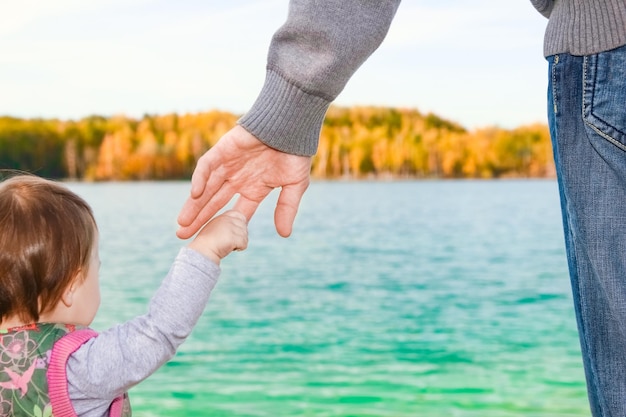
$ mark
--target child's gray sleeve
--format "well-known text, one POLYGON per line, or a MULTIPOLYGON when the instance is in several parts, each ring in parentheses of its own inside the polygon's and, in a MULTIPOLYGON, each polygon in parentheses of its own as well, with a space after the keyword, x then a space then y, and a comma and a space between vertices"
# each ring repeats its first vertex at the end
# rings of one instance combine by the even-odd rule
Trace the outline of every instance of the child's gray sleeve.
POLYGON ((67 366, 69 396, 77 414, 81 416, 104 416, 112 400, 150 375, 166 362, 173 357, 178 347, 189 335, 207 304, 210 294, 216 283, 220 272, 219 266, 198 253, 188 248, 182 248, 168 274, 149 304, 147 313, 103 332, 86 343, 70 356, 67 366))

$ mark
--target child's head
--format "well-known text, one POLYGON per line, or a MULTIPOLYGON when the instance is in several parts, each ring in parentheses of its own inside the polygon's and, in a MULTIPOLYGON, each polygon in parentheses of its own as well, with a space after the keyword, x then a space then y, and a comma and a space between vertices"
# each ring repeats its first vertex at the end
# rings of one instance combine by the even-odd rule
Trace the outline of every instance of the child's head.
MULTIPOLYGON (((31 175, 19 175, 0 182, 0 323, 12 319, 27 323, 39 321, 41 316, 53 312, 59 304, 67 304, 68 291, 82 286, 95 269, 97 291, 97 270, 99 262, 97 251, 97 229, 92 210, 86 202, 63 185, 31 175)), ((92 283, 91 300, 93 315, 76 324, 89 324, 99 305, 99 292, 94 300, 92 283)), ((70 295, 69 304, 74 303, 70 295)))

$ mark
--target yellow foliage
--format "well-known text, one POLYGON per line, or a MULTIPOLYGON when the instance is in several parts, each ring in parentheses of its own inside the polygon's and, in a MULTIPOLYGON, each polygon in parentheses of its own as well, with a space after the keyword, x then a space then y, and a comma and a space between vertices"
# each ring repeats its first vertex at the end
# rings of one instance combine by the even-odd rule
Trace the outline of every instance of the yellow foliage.
MULTIPOLYGON (((332 107, 328 110, 321 132, 317 154, 313 158, 312 175, 317 178, 334 178, 347 176, 357 178, 376 176, 411 178, 485 178, 508 177, 551 177, 555 174, 548 128, 542 124, 529 125, 510 130, 491 127, 468 131, 461 126, 433 114, 424 115, 415 109, 368 107, 332 107)), ((34 168, 58 176, 98 180, 129 180, 189 178, 199 157, 218 141, 236 122, 237 116, 228 112, 212 111, 198 114, 146 115, 138 120, 120 116, 108 118, 94 116, 76 121, 0 118, 0 166, 26 170, 34 169, 28 165, 33 160, 39 165, 34 168)))

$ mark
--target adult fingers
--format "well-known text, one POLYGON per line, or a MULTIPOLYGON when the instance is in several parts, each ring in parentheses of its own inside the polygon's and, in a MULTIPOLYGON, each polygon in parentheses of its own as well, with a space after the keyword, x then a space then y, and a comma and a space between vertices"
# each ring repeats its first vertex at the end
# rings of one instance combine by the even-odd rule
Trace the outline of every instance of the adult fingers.
POLYGON ((186 225, 179 222, 180 226, 176 233, 179 238, 184 239, 190 238, 192 236, 205 224, 222 208, 230 201, 234 194, 233 189, 225 184, 198 213, 191 223, 186 225))
POLYGON ((308 182, 291 185, 283 186, 280 192, 275 210, 274 217, 275 226, 278 233, 281 237, 288 237, 291 235, 293 226, 302 196, 308 187, 308 182))
MULTIPOLYGON (((181 209, 177 220, 179 224, 184 227, 191 225, 199 214, 209 203, 213 199, 215 195, 223 186, 225 182, 223 175, 218 171, 211 172, 207 178, 203 193, 194 197, 192 190, 191 196, 186 201, 181 209)), ((199 174, 200 178, 205 174, 199 174)))
POLYGON ((251 200, 242 195, 240 195, 237 200, 233 208, 235 210, 243 214, 248 221, 250 220, 256 211, 260 203, 260 201, 251 200))
POLYGON ((197 198, 203 195, 210 179, 211 175, 214 170, 212 169, 214 157, 217 159, 218 155, 215 155, 218 149, 211 148, 199 158, 194 169, 191 180, 191 198, 197 198))

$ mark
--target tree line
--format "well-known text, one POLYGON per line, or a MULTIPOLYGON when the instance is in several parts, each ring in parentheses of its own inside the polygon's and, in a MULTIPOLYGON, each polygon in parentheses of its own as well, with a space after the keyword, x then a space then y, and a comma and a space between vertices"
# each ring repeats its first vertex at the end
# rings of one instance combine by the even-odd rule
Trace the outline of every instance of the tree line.
MULTIPOLYGON (((516 177, 554 177, 554 171, 548 127, 538 124, 509 129, 490 127, 469 131, 460 125, 433 114, 423 114, 415 109, 368 107, 330 107, 322 128, 318 150, 313 159, 312 176, 318 178, 489 178, 516 177)), ((45 177, 95 181, 185 179, 190 178, 198 158, 237 122, 237 115, 219 110, 193 114, 144 115, 140 120, 122 116, 109 117, 93 116, 74 121, 50 119, 24 119, 0 116, 0 168, 32 172, 45 177)))

